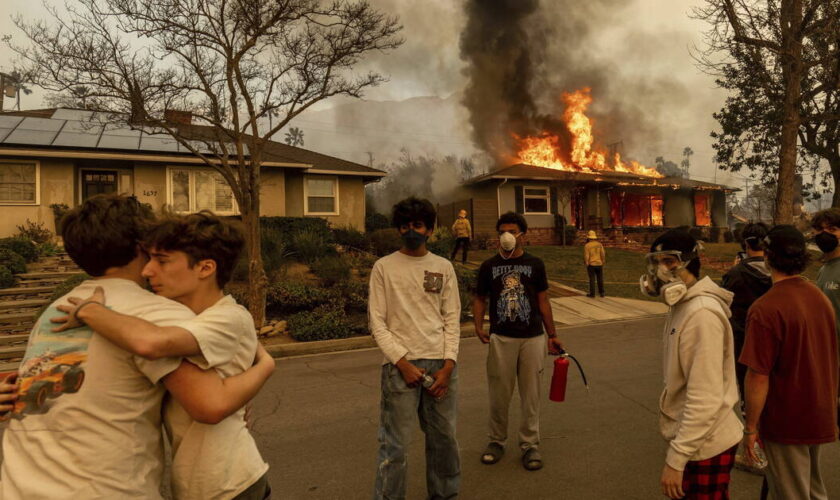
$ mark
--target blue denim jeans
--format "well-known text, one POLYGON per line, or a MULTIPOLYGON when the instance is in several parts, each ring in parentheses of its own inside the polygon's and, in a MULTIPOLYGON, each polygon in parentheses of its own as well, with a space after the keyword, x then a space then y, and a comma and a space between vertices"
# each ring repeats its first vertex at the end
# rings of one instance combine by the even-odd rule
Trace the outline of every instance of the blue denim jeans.
MULTIPOLYGON (((378 500, 400 500, 406 498, 407 453, 416 417, 425 436, 427 498, 433 500, 452 499, 458 496, 460 481, 460 463, 456 431, 457 368, 453 369, 447 395, 439 402, 421 386, 412 388, 407 386, 399 370, 391 363, 382 366, 381 383, 382 392, 380 426, 378 433, 379 446, 377 474, 373 499, 378 500)), ((431 375, 443 367, 444 359, 421 359, 410 361, 431 375)))

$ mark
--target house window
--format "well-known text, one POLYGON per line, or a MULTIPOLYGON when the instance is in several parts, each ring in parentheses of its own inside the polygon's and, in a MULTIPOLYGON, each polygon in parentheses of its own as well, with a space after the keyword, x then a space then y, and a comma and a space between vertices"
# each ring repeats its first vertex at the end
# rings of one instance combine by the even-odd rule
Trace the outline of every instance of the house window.
POLYGON ((333 177, 314 177, 305 177, 306 215, 338 215, 338 179, 333 177))
POLYGON ((37 184, 39 172, 37 163, 19 162, 2 162, 0 165, 0 203, 13 204, 38 204, 38 191, 37 184))
POLYGON ((218 172, 207 169, 169 169, 169 193, 170 203, 174 211, 190 213, 208 209, 218 214, 234 214, 238 212, 231 188, 218 172))
POLYGON ((525 187, 523 191, 524 209, 524 214, 550 214, 549 206, 550 200, 549 188, 539 188, 525 187))
POLYGON ((612 226, 637 227, 664 226, 664 203, 662 195, 649 195, 611 191, 610 196, 610 217, 612 226))

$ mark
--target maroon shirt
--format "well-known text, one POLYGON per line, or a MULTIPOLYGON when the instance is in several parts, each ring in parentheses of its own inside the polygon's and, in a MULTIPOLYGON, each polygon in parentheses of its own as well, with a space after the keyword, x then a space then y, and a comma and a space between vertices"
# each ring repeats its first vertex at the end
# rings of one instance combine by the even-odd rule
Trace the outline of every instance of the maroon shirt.
POLYGON ((837 440, 838 352, 834 310, 826 296, 815 286, 801 277, 776 282, 767 293, 753 303, 748 312, 746 340, 739 361, 756 372, 770 377, 769 388, 766 403, 760 418, 759 428, 762 439, 785 444, 820 444, 837 440))

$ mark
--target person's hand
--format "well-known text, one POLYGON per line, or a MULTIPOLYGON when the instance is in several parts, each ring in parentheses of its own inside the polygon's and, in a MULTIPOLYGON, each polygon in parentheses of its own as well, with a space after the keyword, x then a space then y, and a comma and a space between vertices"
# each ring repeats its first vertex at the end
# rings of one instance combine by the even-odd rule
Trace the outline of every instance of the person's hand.
POLYGON ((662 494, 672 499, 682 499, 685 495, 682 485, 683 475, 683 471, 679 471, 666 464, 663 469, 660 481, 662 494))
POLYGON ((86 299, 75 297, 67 298, 70 305, 62 304, 55 308, 67 315, 50 318, 50 322, 62 325, 57 327, 52 328, 51 332, 60 332, 79 327, 85 324, 78 317, 78 312, 84 307, 93 304, 105 305, 105 294, 104 290, 101 286, 97 286, 91 296, 86 299))
POLYGON ((564 347, 561 341, 556 337, 548 337, 547 342, 548 350, 549 354, 558 355, 565 351, 564 347))
POLYGON ((17 382, 17 373, 12 373, 7 375, 5 379, 0 384, 0 420, 5 420, 9 418, 10 414, 14 407, 19 395, 19 385, 17 382))
POLYGON ((423 375, 426 371, 419 368, 404 358, 402 358, 395 365, 399 370, 406 384, 410 387, 415 387, 422 382, 423 375))
POLYGON ((276 362, 273 357, 269 354, 262 344, 258 342, 257 347, 255 358, 254 365, 261 365, 266 367, 272 374, 276 366, 276 362))
POLYGON ((489 333, 485 333, 482 326, 476 325, 475 327, 475 331, 477 336, 482 343, 487 344, 490 342, 490 337, 489 333))
POLYGON ((254 423, 253 414, 252 401, 249 401, 244 407, 244 414, 243 418, 245 422, 246 428, 251 431, 254 423))
POLYGON ((744 434, 742 441, 743 447, 744 452, 746 457, 751 464, 759 464, 760 460, 755 451, 755 445, 758 439, 758 432, 751 434, 744 434))
POLYGON ((448 392, 448 388, 452 370, 452 366, 445 366, 432 375, 435 380, 432 386, 428 388, 428 392, 433 395, 436 399, 440 399, 446 396, 448 392))

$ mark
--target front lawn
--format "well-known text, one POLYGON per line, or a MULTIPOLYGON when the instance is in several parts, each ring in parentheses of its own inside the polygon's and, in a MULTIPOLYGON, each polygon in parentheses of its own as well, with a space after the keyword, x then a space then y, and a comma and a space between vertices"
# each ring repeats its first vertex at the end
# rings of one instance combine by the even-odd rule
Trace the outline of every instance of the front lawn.
MULTIPOLYGON (((604 268, 605 291, 608 295, 636 299, 660 300, 642 295, 639 289, 639 278, 644 272, 644 253, 608 247, 606 251, 606 264, 604 268)), ((588 292, 588 277, 583 260, 583 246, 528 246, 526 251, 541 258, 545 263, 549 279, 588 292)), ((740 246, 734 243, 704 243, 705 250, 701 260, 701 275, 708 275, 719 283, 722 276, 732 264, 740 246)), ((494 250, 471 252, 470 260, 481 261, 495 254, 494 250)), ((815 259, 804 275, 815 281, 821 263, 815 259)))

